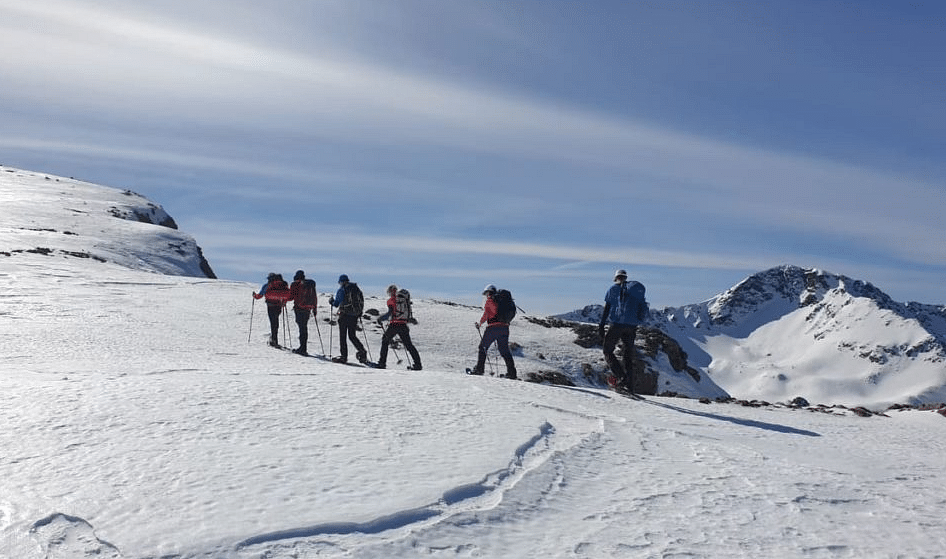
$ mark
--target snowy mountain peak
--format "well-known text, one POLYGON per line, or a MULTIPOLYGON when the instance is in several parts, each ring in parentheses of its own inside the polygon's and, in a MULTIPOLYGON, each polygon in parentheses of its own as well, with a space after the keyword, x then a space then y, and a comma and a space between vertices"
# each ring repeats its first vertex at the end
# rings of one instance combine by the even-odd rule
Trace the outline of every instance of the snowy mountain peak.
POLYGON ((946 400, 946 314, 943 307, 898 303, 870 283, 816 269, 784 265, 757 273, 706 302, 654 312, 654 318, 688 352, 697 367, 703 369, 723 388, 736 397, 781 400, 801 395, 813 401, 883 405, 896 402, 922 403, 946 400))
POLYGON ((110 263, 128 268, 172 275, 215 278, 214 273, 193 238, 179 231, 173 218, 159 205, 136 193, 75 180, 0 166, 0 258, 82 258, 101 263, 110 263))

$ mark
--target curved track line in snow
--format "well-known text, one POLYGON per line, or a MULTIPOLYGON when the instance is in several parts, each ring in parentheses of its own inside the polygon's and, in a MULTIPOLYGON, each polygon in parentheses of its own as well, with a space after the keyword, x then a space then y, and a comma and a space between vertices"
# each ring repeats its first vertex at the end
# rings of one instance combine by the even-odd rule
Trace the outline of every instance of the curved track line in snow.
POLYGON ((308 538, 325 535, 343 535, 355 533, 370 534, 375 534, 420 522, 439 515, 441 512, 432 508, 422 507, 414 510, 401 511, 362 523, 350 522, 330 522, 306 527, 275 532, 249 538, 236 545, 237 550, 251 546, 270 543, 290 539, 308 538))
POLYGON ((482 497, 497 494, 500 501, 502 492, 514 485, 516 480, 522 477, 527 469, 523 462, 534 450, 540 463, 554 453, 548 450, 538 450, 542 442, 550 439, 557 432, 552 424, 546 422, 539 427, 537 433, 514 451, 512 460, 507 467, 486 475, 479 481, 446 491, 438 502, 413 509, 400 511, 364 522, 328 522, 310 526, 273 532, 248 538, 236 544, 235 549, 239 551, 251 546, 269 544, 290 539, 310 538, 331 535, 344 535, 356 533, 375 534, 427 521, 435 518, 451 516, 460 510, 466 511, 495 505, 491 500, 489 504, 473 502, 482 497))

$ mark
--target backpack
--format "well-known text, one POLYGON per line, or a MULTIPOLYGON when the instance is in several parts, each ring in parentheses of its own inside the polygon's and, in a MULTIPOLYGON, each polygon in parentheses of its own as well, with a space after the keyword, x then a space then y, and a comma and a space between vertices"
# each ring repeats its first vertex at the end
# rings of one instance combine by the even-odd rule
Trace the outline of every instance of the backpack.
POLYGON ((317 302, 316 282, 311 279, 305 279, 302 284, 301 293, 301 302, 300 306, 305 309, 315 309, 317 302))
POLYGON ((396 292, 395 299, 395 305, 392 320, 397 320, 406 322, 412 320, 412 307, 409 290, 404 289, 400 289, 396 292))
POLYGON ((357 284, 353 283, 349 283, 345 295, 345 303, 342 308, 344 308, 346 313, 352 315, 359 316, 363 313, 364 307, 364 299, 363 294, 357 284))
POLYGON ((619 300, 621 307, 622 314, 630 317, 632 312, 638 321, 643 321, 650 316, 649 306, 645 298, 645 288, 643 284, 635 281, 623 285, 619 300), (635 308, 628 308, 634 303, 635 308))
POLYGON ((268 285, 266 289, 265 298, 268 304, 283 305, 289 300, 290 296, 289 286, 284 280, 278 279, 273 279, 268 285))
POLYGON ((511 292, 505 289, 500 289, 491 297, 496 304, 497 308, 496 316, 493 321, 505 323, 510 323, 516 315, 517 308, 511 294, 511 292))

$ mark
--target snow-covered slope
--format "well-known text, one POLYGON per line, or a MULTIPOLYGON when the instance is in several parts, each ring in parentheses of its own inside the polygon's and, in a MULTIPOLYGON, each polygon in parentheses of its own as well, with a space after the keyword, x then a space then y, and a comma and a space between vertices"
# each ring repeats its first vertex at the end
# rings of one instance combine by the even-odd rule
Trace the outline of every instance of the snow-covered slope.
MULTIPOLYGON (((265 311, 249 296, 258 285, 153 273, 166 251, 151 229, 90 210, 81 226, 52 227, 93 242, 66 248, 111 255, 103 261, 58 253, 14 252, 0 257, 0 457, 0 557, 20 559, 229 559, 445 557, 728 557, 937 557, 946 545, 946 524, 942 516, 946 421, 934 411, 904 410, 863 419, 845 409, 755 408, 658 397, 634 401, 599 387, 600 349, 574 344, 582 329, 537 318, 516 318, 511 331, 522 376, 559 372, 577 386, 553 386, 463 374, 475 356, 477 308, 417 297, 412 335, 424 361, 424 371, 405 371, 393 353, 387 370, 341 365, 268 347, 265 311), (124 238, 116 244, 106 234, 113 225, 124 238), (139 260, 116 258, 134 252, 139 260)), ((337 333, 328 325, 323 293, 317 322, 311 323, 310 351, 337 351, 337 333)), ((676 350, 654 329, 643 329, 639 351, 662 346, 648 366, 677 360, 676 350)), ((45 209, 19 201, 19 224, 39 223, 45 209)), ((7 227, 3 230, 16 243, 33 234, 29 226, 7 227)), ((377 356, 379 330, 366 319, 368 347, 377 356)), ((368 294, 367 309, 381 309, 380 294, 368 294)), ((324 286, 333 282, 308 270, 324 286)))
POLYGON ((173 219, 158 205, 135 193, 65 178, 0 166, 0 259, 18 260, 25 254, 37 254, 56 259, 87 259, 94 262, 109 262, 132 269, 175 275, 202 277, 214 277, 212 270, 192 237, 179 231, 173 219))

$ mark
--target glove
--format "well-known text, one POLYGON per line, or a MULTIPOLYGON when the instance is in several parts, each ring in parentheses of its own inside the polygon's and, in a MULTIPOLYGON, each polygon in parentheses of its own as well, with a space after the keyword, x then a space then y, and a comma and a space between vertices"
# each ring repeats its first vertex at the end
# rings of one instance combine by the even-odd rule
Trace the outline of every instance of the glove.
POLYGON ((331 306, 335 306, 335 301, 333 296, 329 298, 329 303, 331 306))
POLYGON ((481 326, 481 323, 479 322, 475 322, 474 324, 475 328, 479 330, 481 326))
POLYGON ((602 324, 600 324, 598 328, 598 332, 600 337, 603 339, 605 336, 605 326, 602 324))
POLYGON ((379 326, 383 326, 383 320, 379 317, 376 321, 379 326))

